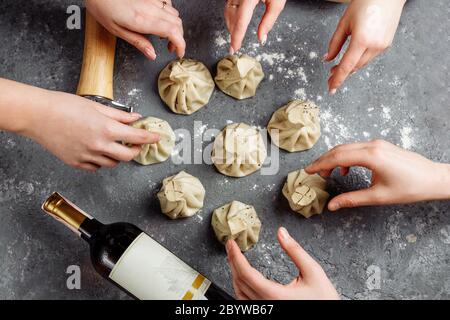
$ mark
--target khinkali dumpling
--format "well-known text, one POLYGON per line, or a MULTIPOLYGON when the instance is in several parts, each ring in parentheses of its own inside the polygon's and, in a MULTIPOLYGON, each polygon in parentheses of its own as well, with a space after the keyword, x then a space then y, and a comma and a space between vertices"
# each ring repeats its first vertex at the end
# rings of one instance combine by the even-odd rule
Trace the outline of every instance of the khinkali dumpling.
POLYGON ((267 153, 261 134, 257 129, 243 123, 235 123, 226 126, 216 138, 214 142, 212 153, 212 160, 218 171, 227 176, 242 177, 250 174, 260 169, 265 160, 267 153))
POLYGON ((182 171, 177 174, 164 179, 161 190, 158 192, 157 196, 160 202, 162 212, 172 219, 188 217, 192 216, 203 207, 203 205, 205 194, 205 190, 199 179, 183 171, 182 171))
POLYGON ((237 99, 243 99, 251 97, 255 95, 257 87, 264 77, 264 75, 261 64, 256 59, 244 54, 240 56, 234 55, 230 55, 222 59, 217 66, 217 74, 215 78, 215 81, 220 90, 229 95, 237 99))
POLYGON ((310 149, 317 141, 321 134, 319 115, 319 108, 313 102, 309 101, 294 100, 277 110, 273 115, 267 126, 268 131, 274 144, 285 150, 292 152, 310 149))
POLYGON ((232 202, 214 210, 211 223, 217 238, 221 243, 225 244, 230 239, 235 240, 242 252, 243 251, 247 251, 258 242, 260 230, 261 230, 261 222, 259 219, 253 206, 247 205, 238 201, 232 201, 232 202))
POLYGON ((133 123, 132 126, 141 129, 145 129, 153 133, 157 133, 160 137, 160 139, 157 143, 141 145, 141 151, 135 159, 133 160, 143 165, 147 165, 162 162, 166 160, 170 157, 175 145, 175 134, 169 124, 169 123, 161 119, 153 117, 147 117, 133 123))
POLYGON ((326 180, 317 174, 309 175, 303 169, 295 171, 290 172, 282 190, 283 194, 289 202, 291 209, 301 214, 308 219, 311 215, 323 213, 322 212, 329 197, 329 194, 325 191, 326 187, 326 180))
POLYGON ((158 83, 158 89, 161 98, 172 111, 179 114, 190 114, 196 111, 208 103, 215 86, 211 74, 204 64, 198 61, 190 59, 181 59, 170 62, 162 71, 159 76, 158 83))

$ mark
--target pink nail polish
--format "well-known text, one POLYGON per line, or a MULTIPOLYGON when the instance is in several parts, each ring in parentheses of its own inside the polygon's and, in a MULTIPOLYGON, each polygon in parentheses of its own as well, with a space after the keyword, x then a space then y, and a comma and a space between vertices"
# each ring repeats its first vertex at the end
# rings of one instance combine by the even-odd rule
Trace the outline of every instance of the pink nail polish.
POLYGON ((230 47, 229 54, 232 55, 235 53, 235 49, 234 51, 233 47, 230 47))
POLYGON ((329 92, 329 93, 332 97, 337 91, 337 89, 333 88, 335 89, 331 89, 329 92))

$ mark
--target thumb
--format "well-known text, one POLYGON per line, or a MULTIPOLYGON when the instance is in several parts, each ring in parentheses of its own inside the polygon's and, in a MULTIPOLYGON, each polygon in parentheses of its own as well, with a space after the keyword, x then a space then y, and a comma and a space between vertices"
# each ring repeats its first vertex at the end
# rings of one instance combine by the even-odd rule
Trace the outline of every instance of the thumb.
POLYGON ((371 205, 376 204, 378 196, 375 188, 371 187, 366 189, 344 193, 337 196, 332 199, 328 204, 328 209, 331 211, 336 211, 342 208, 351 208, 355 207, 371 205))
POLYGON ((283 249, 288 255, 292 260, 299 270, 300 273, 303 278, 310 278, 316 275, 317 273, 322 272, 322 268, 299 244, 299 243, 292 238, 284 227, 280 227, 278 231, 278 240, 280 244, 283 249))

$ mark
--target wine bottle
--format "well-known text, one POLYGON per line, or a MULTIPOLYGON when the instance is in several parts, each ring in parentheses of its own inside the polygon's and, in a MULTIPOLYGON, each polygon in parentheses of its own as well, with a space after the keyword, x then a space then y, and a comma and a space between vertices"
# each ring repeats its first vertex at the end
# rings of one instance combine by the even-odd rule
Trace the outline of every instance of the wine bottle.
POLYGON ((111 281, 132 296, 138 299, 177 300, 204 300, 208 299, 221 300, 233 300, 231 296, 196 271, 136 226, 129 223, 121 222, 110 224, 103 224, 77 207, 58 193, 53 193, 45 202, 42 207, 43 210, 57 220, 61 222, 89 243, 92 262, 96 271, 105 278, 111 281))

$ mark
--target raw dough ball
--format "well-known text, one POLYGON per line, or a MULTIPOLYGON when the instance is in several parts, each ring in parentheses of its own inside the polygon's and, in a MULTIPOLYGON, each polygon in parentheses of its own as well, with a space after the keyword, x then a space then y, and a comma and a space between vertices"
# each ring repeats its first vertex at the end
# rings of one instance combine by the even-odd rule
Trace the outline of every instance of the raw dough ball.
POLYGON ((305 217, 308 218, 315 214, 321 214, 326 203, 330 195, 325 191, 326 187, 326 180, 316 174, 312 175, 307 174, 303 169, 295 171, 290 172, 282 190, 283 194, 289 202, 291 209, 301 214, 305 217))
POLYGON ((267 153, 262 137, 258 130, 243 123, 235 123, 226 126, 216 138, 214 142, 212 153, 212 160, 218 171, 227 176, 242 177, 250 174, 260 169, 265 160, 267 153))
POLYGON ((217 74, 215 78, 215 81, 220 90, 229 95, 237 99, 243 99, 251 97, 255 95, 257 87, 264 77, 261 64, 255 59, 247 55, 244 54, 240 56, 234 55, 230 55, 218 62, 217 69, 217 74))
POLYGON ((205 194, 205 190, 199 179, 183 171, 182 171, 175 175, 165 178, 161 189, 157 195, 160 202, 162 212, 172 219, 188 217, 193 216, 197 211, 203 207, 203 205, 205 194))
POLYGON ((146 117, 132 124, 133 127, 141 129, 145 129, 153 133, 156 133, 160 135, 160 141, 156 143, 142 145, 141 151, 135 159, 133 160, 143 165, 148 165, 165 161, 170 157, 175 145, 175 134, 169 124, 169 123, 161 119, 153 117, 146 117))
POLYGON ((294 100, 277 110, 273 115, 267 126, 268 131, 274 144, 281 148, 290 152, 301 151, 309 149, 315 144, 321 135, 319 113, 319 108, 313 102, 309 101, 294 100))
POLYGON ((204 64, 198 61, 190 59, 183 59, 170 62, 162 71, 159 76, 158 83, 158 89, 161 98, 172 111, 179 114, 191 114, 207 104, 211 96, 215 86, 211 74, 204 64))
POLYGON ((242 251, 247 251, 258 242, 260 230, 261 230, 261 222, 259 219, 253 206, 247 205, 238 201, 232 201, 232 202, 214 210, 211 223, 217 238, 224 245, 228 239, 234 239, 242 251))

